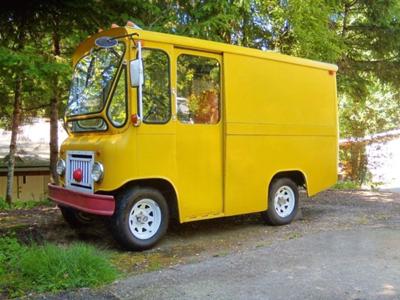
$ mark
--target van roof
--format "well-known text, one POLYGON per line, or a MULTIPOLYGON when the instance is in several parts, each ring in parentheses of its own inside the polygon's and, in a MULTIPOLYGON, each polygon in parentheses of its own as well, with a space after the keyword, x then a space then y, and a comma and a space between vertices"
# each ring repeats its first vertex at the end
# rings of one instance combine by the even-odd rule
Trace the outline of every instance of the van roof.
POLYGON ((73 57, 73 63, 75 64, 81 56, 92 48, 96 38, 107 35, 113 36, 136 33, 140 36, 137 38, 151 41, 172 44, 182 48, 187 48, 193 50, 205 51, 217 53, 229 53, 248 56, 255 57, 277 61, 293 64, 334 71, 338 70, 337 65, 286 55, 271 51, 266 51, 250 48, 222 43, 194 38, 156 32, 131 28, 133 27, 117 27, 95 34, 79 45, 73 57))

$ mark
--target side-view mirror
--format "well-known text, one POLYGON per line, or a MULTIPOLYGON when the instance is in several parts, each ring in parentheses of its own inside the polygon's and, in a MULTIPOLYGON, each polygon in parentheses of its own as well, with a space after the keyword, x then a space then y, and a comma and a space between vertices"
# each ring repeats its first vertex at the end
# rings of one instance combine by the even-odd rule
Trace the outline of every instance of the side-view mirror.
POLYGON ((136 87, 143 85, 144 78, 143 77, 143 65, 142 60, 138 59, 136 59, 131 61, 130 62, 130 72, 131 86, 136 87))

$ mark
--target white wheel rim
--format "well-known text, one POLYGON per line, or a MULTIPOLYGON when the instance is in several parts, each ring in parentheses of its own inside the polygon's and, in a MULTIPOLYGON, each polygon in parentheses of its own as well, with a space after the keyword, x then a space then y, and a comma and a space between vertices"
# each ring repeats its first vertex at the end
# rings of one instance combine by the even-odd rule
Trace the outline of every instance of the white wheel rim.
POLYGON ((143 240, 148 239, 154 236, 158 231, 160 227, 161 223, 161 210, 158 204, 154 200, 146 198, 138 201, 133 207, 130 212, 129 217, 129 228, 132 234, 137 238, 143 240))
POLYGON ((293 212, 295 205, 295 195, 293 189, 288 186, 281 186, 276 192, 274 198, 274 206, 275 210, 279 217, 284 218, 288 216, 293 212))

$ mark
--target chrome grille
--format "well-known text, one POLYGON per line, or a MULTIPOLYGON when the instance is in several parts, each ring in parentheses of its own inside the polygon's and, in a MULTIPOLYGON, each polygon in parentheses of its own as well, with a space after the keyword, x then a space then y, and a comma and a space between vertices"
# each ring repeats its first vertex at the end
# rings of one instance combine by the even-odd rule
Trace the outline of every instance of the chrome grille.
POLYGON ((67 151, 66 168, 66 187, 72 189, 85 192, 93 192, 93 182, 91 178, 91 171, 94 159, 94 153, 87 151, 67 151), (79 169, 81 170, 82 180, 78 181, 74 179, 74 172, 79 169))

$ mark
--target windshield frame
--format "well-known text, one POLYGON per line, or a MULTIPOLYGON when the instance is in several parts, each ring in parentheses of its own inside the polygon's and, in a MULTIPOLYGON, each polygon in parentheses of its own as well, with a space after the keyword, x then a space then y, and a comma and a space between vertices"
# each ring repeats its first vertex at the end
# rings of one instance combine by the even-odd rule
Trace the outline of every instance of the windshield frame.
MULTIPOLYGON (((64 119, 68 122, 74 120, 77 118, 81 118, 87 116, 93 117, 94 115, 98 115, 102 118, 104 122, 108 123, 108 119, 103 116, 102 114, 109 104, 110 98, 113 93, 116 83, 120 75, 121 70, 127 51, 128 46, 126 42, 122 40, 118 40, 118 43, 120 43, 124 46, 123 51, 119 60, 116 66, 116 70, 110 82, 110 87, 101 108, 97 111, 86 113, 67 115, 68 107, 74 102, 69 102, 70 97, 72 88, 74 81, 76 69, 80 62, 85 58, 90 55, 95 51, 107 50, 111 51, 110 49, 100 48, 95 45, 88 51, 77 60, 73 71, 68 96, 68 100, 67 105, 64 111, 64 119)), ((72 131, 75 133, 80 131, 72 131)), ((104 131, 104 129, 100 130, 100 131, 104 131)), ((87 131, 81 131, 84 132, 89 132, 87 131)), ((97 131, 96 129, 92 131, 97 131)))
POLYGON ((126 125, 128 121, 129 111, 129 80, 128 73, 129 71, 128 64, 123 61, 122 62, 117 73, 115 80, 109 94, 109 98, 103 110, 107 120, 111 125, 112 126, 118 129, 122 128, 126 125), (118 87, 119 81, 123 75, 125 75, 124 82, 125 80, 125 85, 124 89, 125 95, 125 114, 126 114, 124 122, 120 125, 116 125, 113 121, 109 113, 111 105, 112 105, 114 95, 118 87))

